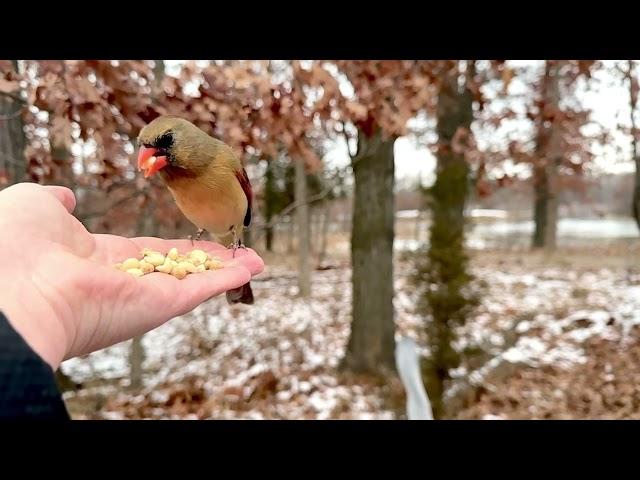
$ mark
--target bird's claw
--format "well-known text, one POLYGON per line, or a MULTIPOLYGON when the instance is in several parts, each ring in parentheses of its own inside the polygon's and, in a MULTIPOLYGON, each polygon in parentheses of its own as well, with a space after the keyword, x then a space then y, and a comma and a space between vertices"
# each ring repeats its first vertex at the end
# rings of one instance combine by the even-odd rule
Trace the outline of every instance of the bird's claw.
POLYGON ((195 235, 195 239, 193 235, 189 235, 188 238, 191 242, 192 248, 194 245, 194 240, 196 241, 200 240, 200 238, 204 232, 206 230, 202 229, 198 229, 195 235))
POLYGON ((246 246, 239 242, 235 242, 227 246, 227 249, 233 249, 232 258, 235 258, 235 254, 237 249, 242 249, 246 250, 246 246))

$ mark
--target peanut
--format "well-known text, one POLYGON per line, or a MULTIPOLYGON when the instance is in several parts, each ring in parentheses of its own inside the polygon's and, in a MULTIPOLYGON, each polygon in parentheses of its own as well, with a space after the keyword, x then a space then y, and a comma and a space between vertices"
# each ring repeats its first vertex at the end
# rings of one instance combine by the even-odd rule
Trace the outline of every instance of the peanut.
POLYGON ((186 272, 190 273, 194 273, 196 272, 196 268, 191 262, 187 261, 183 261, 178 263, 178 267, 183 268, 186 272))
POLYGON ((191 251, 188 255, 190 261, 196 266, 205 263, 209 258, 208 254, 202 250, 196 249, 191 251))
POLYGON ((155 267, 155 270, 159 272, 164 273, 170 274, 174 265, 174 263, 171 259, 167 258, 163 264, 155 267))
POLYGON ((122 266, 121 268, 126 271, 130 269, 135 269, 139 268, 139 260, 135 258, 129 258, 122 262, 122 266))
POLYGON ((154 253, 148 255, 144 257, 144 261, 145 261, 151 264, 155 267, 161 265, 165 262, 165 256, 159 253, 154 253))
POLYGON ((144 260, 143 260, 139 262, 139 265, 140 271, 141 269, 144 274, 148 274, 153 272, 155 268, 156 267, 152 264, 144 260))
POLYGON ((137 268, 130 268, 132 269, 127 269, 126 272, 133 275, 137 277, 140 277, 144 275, 144 273, 141 269, 137 268))
POLYGON ((175 246, 169 250, 166 254, 147 248, 142 249, 142 259, 132 257, 125 260, 123 262, 114 264, 114 267, 137 277, 140 277, 155 271, 171 275, 179 279, 185 278, 188 274, 195 273, 201 273, 207 270, 215 270, 223 268, 223 264, 221 259, 212 256, 203 250, 197 249, 181 254, 175 246))
POLYGON ((216 270, 222 268, 222 263, 219 259, 215 258, 212 258, 212 259, 205 262, 205 267, 210 270, 216 270))
POLYGON ((185 269, 178 264, 173 267, 170 274, 179 279, 182 279, 186 277, 188 273, 185 269))

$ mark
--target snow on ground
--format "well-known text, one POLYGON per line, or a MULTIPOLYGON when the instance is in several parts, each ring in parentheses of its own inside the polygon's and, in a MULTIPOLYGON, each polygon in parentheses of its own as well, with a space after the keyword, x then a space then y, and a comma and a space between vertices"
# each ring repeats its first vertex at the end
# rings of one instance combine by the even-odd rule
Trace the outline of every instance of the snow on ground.
MULTIPOLYGON (((104 407, 128 411, 127 416, 137 416, 136 405, 147 416, 158 418, 182 418, 187 414, 193 414, 200 418, 394 418, 396 414, 383 406, 384 388, 336 372, 347 341, 350 310, 350 278, 348 270, 340 269, 315 272, 314 296, 309 302, 296 298, 295 280, 288 271, 270 269, 252 283, 257 300, 254 306, 239 305, 229 306, 224 299, 214 299, 188 315, 176 318, 143 337, 147 357, 144 366, 147 373, 145 390, 137 397, 122 392, 114 396, 108 395, 111 405, 104 407), (184 403, 195 403, 197 408, 184 407, 184 403), (175 404, 175 395, 185 397, 175 404), (199 396, 194 402, 194 390, 199 396)), ((97 377, 112 379, 126 378, 128 371, 126 359, 128 342, 95 353, 85 358, 72 359, 63 364, 63 370, 78 382, 88 382, 97 377)), ((68 402, 74 394, 67 394, 68 402)))
MULTIPOLYGON (((271 267, 253 282, 257 304, 228 306, 224 299, 217 298, 145 335, 143 341, 147 353, 145 387, 138 392, 127 388, 127 342, 63 364, 63 371, 87 386, 77 393, 67 393, 65 397, 75 418, 262 418, 317 419, 337 418, 388 419, 401 417, 405 402, 398 383, 340 373, 337 369, 347 341, 350 316, 350 272, 346 267, 314 272, 314 293, 309 302, 296 298, 295 273, 282 268, 271 267)), ((482 287, 482 303, 462 330, 459 348, 475 345, 492 354, 495 362, 506 361, 540 369, 548 366, 570 372, 589 361, 586 344, 595 339, 621 343, 634 341, 640 321, 640 277, 622 269, 569 270, 565 268, 520 266, 511 262, 502 266, 480 265, 472 269, 482 287)), ((407 284, 408 264, 398 261, 395 305, 399 336, 410 336, 424 345, 420 317, 414 313, 414 289, 407 284)), ((499 410, 490 408, 469 415, 474 418, 505 418, 499 410)), ((472 375, 462 367, 455 375, 461 377, 472 375)))

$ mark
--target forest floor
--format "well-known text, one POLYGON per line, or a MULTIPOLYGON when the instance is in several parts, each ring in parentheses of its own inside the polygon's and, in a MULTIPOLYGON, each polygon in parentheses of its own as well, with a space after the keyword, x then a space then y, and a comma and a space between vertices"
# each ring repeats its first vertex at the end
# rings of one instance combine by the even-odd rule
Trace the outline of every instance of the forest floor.
MULTIPOLYGON (((142 338, 146 351, 144 388, 133 389, 128 386, 128 342, 63 363, 62 370, 83 387, 64 396, 73 419, 227 419, 231 418, 324 419, 404 419, 404 392, 399 379, 358 376, 342 372, 338 368, 348 338, 350 315, 350 271, 345 256, 332 258, 332 268, 313 272, 313 297, 307 301, 296 298, 296 276, 291 264, 267 258, 267 270, 253 282, 257 304, 228 306, 223 297, 209 301, 190 314, 174 319, 142 338)), ((510 365, 500 376, 483 378, 456 418, 640 418, 640 243, 576 250, 563 249, 552 257, 528 252, 473 251, 471 265, 482 301, 460 333, 460 347, 479 346, 495 363, 510 365)), ((399 255, 396 262, 396 306, 398 336, 411 336, 424 345, 421 317, 413 311, 415 290, 408 282, 411 263, 399 255)), ((475 379, 471 364, 455 372, 458 379, 475 379)))

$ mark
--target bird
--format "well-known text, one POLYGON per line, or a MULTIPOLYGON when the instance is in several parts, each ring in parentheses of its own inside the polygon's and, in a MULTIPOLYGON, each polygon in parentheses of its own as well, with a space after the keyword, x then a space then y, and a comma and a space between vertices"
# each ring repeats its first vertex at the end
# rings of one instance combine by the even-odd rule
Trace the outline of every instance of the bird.
MULTIPOLYGON (((183 215, 198 228, 196 233, 188 238, 198 240, 205 231, 216 237, 218 242, 232 249, 234 258, 238 248, 245 248, 242 242, 242 232, 251 225, 253 195, 250 181, 242 162, 229 145, 211 136, 186 119, 171 115, 164 115, 156 118, 142 128, 137 138, 139 150, 137 162, 139 171, 143 171, 146 179, 158 175, 165 184, 183 215)), ((227 292, 226 296, 229 303, 253 304, 254 300, 250 282, 241 287, 227 292)))

